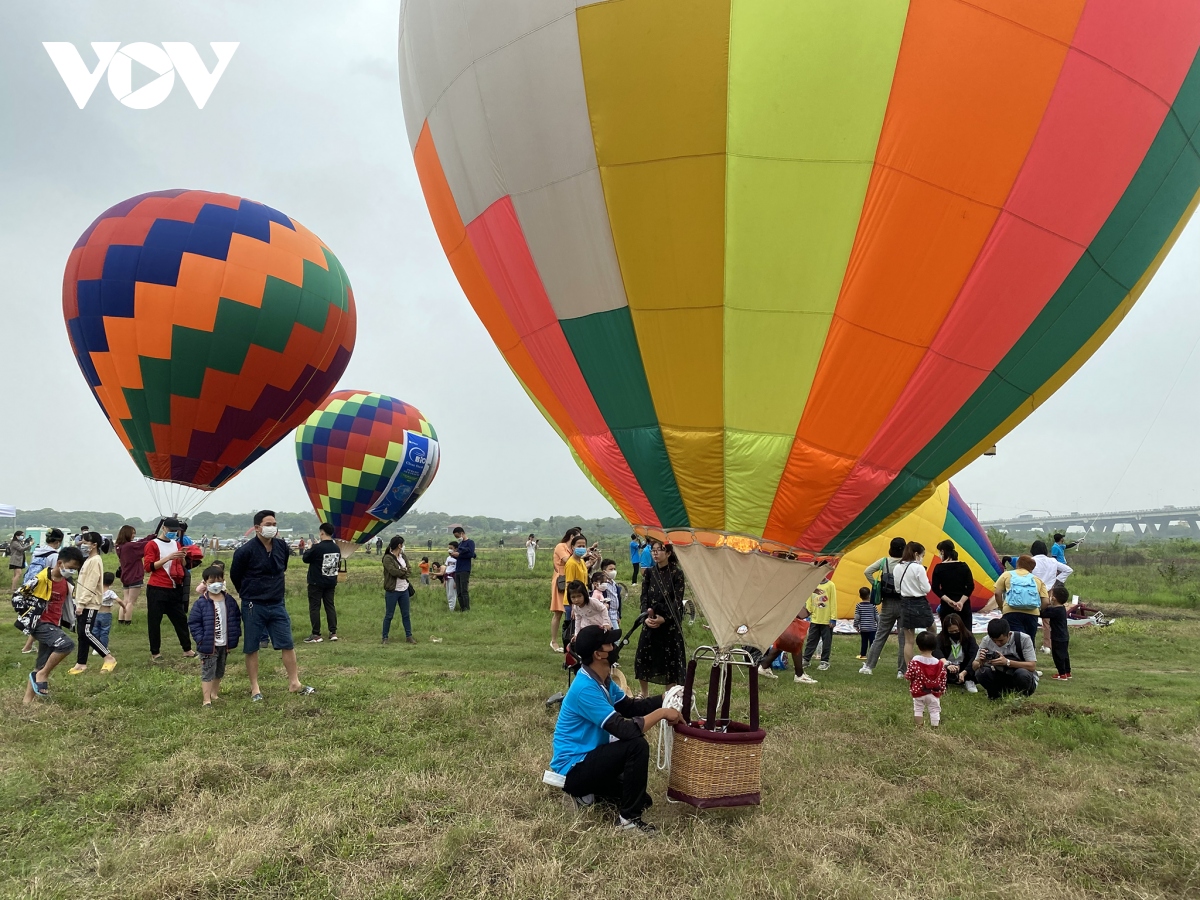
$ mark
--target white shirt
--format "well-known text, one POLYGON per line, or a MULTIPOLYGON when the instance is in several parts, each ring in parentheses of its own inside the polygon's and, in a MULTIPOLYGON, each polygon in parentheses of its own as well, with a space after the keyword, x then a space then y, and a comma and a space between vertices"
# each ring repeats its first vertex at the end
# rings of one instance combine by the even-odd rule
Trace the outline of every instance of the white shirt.
POLYGON ((213 599, 215 613, 214 628, 214 647, 227 647, 226 614, 226 604, 224 594, 220 600, 213 599))
POLYGON ((453 574, 456 570, 456 557, 448 556, 445 562, 444 574, 448 575, 453 574))
POLYGON ((896 565, 892 570, 898 592, 902 598, 922 598, 927 595, 931 588, 923 563, 915 562, 908 563, 903 562, 896 565))
POLYGON ((1058 562, 1054 557, 1046 555, 1040 555, 1032 557, 1036 563, 1032 574, 1041 581, 1047 589, 1052 588, 1057 581, 1064 580, 1074 572, 1072 568, 1063 563, 1058 562))
MULTIPOLYGON (((395 590, 403 592, 408 590, 409 584, 407 580, 402 578, 397 578, 395 590)), ((400 566, 406 570, 408 569, 408 563, 406 558, 402 552, 397 557, 400 566)))

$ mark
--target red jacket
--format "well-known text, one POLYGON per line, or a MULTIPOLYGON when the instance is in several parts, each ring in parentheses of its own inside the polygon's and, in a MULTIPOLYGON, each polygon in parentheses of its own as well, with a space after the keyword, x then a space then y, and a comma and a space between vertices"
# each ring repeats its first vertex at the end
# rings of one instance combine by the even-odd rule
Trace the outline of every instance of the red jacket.
POLYGON ((913 657, 906 671, 905 676, 910 682, 910 693, 914 698, 930 694, 939 697, 945 692, 947 681, 945 663, 940 659, 929 662, 923 662, 917 657, 913 657))
MULTIPOLYGON (((155 587, 174 588, 183 584, 187 568, 194 566, 202 557, 203 551, 197 544, 180 548, 177 542, 162 542, 174 545, 174 549, 182 549, 186 555, 184 560, 173 560, 165 566, 156 570, 155 565, 160 558, 159 540, 153 538, 146 542, 143 559, 144 570, 150 575, 148 584, 155 587)), ((169 554, 173 549, 166 549, 164 554, 169 554)))

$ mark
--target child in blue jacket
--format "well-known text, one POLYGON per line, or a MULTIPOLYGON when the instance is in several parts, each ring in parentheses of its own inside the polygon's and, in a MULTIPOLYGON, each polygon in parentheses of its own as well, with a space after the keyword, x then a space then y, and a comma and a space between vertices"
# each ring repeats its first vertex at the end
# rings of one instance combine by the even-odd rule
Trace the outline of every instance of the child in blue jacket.
POLYGON ((221 680, 224 675, 228 652, 237 648, 241 638, 241 613, 235 598, 226 592, 224 568, 210 565, 203 573, 204 590, 193 606, 188 618, 188 627, 202 662, 201 673, 203 707, 211 707, 213 700, 218 699, 221 680))

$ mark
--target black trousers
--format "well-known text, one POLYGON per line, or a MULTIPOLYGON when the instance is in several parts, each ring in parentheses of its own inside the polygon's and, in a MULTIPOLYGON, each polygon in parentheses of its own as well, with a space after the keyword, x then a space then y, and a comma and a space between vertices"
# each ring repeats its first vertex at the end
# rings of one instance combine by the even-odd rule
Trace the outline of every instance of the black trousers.
POLYGON ((187 600, 183 584, 172 589, 148 584, 146 590, 148 619, 147 626, 151 655, 159 655, 161 648, 161 622, 164 615, 171 621, 184 653, 192 650, 191 639, 187 623, 187 600))
POLYGON ((860 632, 860 656, 865 658, 871 644, 875 640, 876 633, 873 629, 872 631, 864 631, 860 632))
POLYGON ((633 572, 632 579, 632 584, 637 584, 640 567, 640 562, 633 562, 632 565, 633 572))
POLYGON ((77 645, 77 665, 87 666, 89 653, 92 647, 104 657, 108 656, 108 647, 95 635, 95 621, 99 611, 92 609, 84 609, 83 613, 77 616, 76 628, 79 639, 77 645))
POLYGON ((1037 684, 1034 674, 1026 669, 1012 669, 1003 667, 983 666, 975 672, 975 681, 985 689, 990 699, 997 699, 1005 693, 1019 693, 1029 696, 1035 692, 1037 684))
POLYGON ((649 744, 643 735, 631 740, 614 741, 592 750, 569 770, 564 786, 566 793, 577 797, 591 794, 618 807, 622 816, 627 819, 639 817, 653 802, 645 791, 648 778, 649 744))
POLYGON ((319 636, 321 632, 321 610, 323 605, 328 623, 329 633, 334 636, 337 632, 337 616, 335 606, 335 599, 336 585, 328 586, 309 584, 307 588, 308 592, 311 633, 319 636))
POLYGON ((810 663, 819 642, 821 646, 821 661, 827 663, 830 659, 833 631, 833 626, 829 624, 810 624, 803 652, 805 667, 810 663))
POLYGON ((1065 640, 1052 640, 1051 645, 1052 657, 1059 675, 1067 675, 1071 674, 1071 667, 1069 655, 1069 641, 1065 640))
POLYGON ((461 612, 469 611, 470 604, 469 595, 469 587, 470 571, 465 572, 457 571, 453 574, 456 580, 457 594, 457 609, 461 612))

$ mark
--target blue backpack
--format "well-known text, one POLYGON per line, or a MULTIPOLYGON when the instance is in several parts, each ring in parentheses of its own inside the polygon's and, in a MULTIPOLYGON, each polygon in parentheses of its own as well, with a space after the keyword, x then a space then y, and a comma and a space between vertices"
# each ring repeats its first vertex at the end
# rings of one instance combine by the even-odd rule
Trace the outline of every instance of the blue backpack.
POLYGON ((1032 574, 1023 575, 1013 572, 1011 576, 1010 586, 1005 597, 1006 604, 1014 610, 1039 610, 1041 605, 1040 593, 1035 578, 1032 574))

